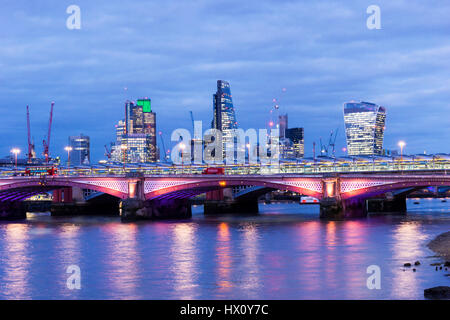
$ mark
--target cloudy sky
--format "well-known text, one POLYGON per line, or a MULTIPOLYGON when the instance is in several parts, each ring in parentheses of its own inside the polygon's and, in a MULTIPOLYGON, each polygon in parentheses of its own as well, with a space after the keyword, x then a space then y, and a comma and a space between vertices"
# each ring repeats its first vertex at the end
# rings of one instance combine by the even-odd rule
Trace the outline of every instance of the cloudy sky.
POLYGON ((304 126, 305 130, 305 148, 307 155, 312 155, 312 141, 327 140, 331 129, 339 128, 338 148, 345 146, 342 103, 352 99, 369 101, 385 106, 388 112, 384 148, 395 150, 398 140, 406 140, 406 153, 424 153, 450 152, 450 2, 446 0, 320 1, 249 0, 81 1, 51 1, 3 0, 0 15, 0 138, 0 157, 7 156, 11 147, 20 147, 26 153, 26 105, 30 104, 32 129, 38 153, 42 152, 42 139, 46 133, 51 100, 55 101, 54 123, 50 153, 63 155, 68 136, 82 133, 91 136, 92 159, 96 161, 104 157, 103 145, 114 140, 114 124, 124 116, 123 100, 149 96, 157 116, 157 127, 163 132, 168 145, 171 131, 178 127, 191 128, 189 110, 193 111, 195 119, 210 125, 212 115, 212 98, 218 78, 230 81, 239 126, 245 128, 264 128, 270 117, 274 97, 279 100, 279 114, 288 113, 290 127, 304 126), (81 8, 81 30, 70 30, 66 27, 67 7, 74 4, 81 8), (381 10, 381 30, 369 30, 366 25, 368 5, 377 4, 381 10))

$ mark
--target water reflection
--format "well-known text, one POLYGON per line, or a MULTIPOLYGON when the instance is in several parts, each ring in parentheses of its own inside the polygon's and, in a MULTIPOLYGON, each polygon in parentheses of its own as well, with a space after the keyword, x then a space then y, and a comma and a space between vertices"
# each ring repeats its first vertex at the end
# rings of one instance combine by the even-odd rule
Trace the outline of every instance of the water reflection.
POLYGON ((1 289, 1 295, 9 299, 29 299, 31 296, 29 285, 29 276, 31 259, 28 250, 30 243, 30 237, 28 233, 29 229, 28 225, 24 224, 9 224, 5 226, 5 238, 3 239, 4 243, 2 261, 3 277, 2 281, 4 284, 1 289))
POLYGON ((111 298, 115 298, 119 297, 123 299, 139 299, 141 297, 137 291, 137 287, 139 283, 139 275, 143 272, 140 268, 141 264, 141 259, 137 247, 137 234, 138 228, 136 224, 108 224, 104 229, 107 233, 108 237, 104 239, 106 247, 106 256, 104 261, 106 268, 104 276, 107 286, 109 289, 107 295, 112 294, 111 298))
POLYGON ((231 291, 232 287, 231 274, 232 263, 231 250, 230 232, 228 224, 223 222, 218 225, 216 247, 216 271, 217 275, 216 280, 218 288, 219 295, 223 295, 231 291))
MULTIPOLYGON (((70 225, 66 224, 61 227, 57 235, 56 245, 57 249, 55 268, 58 270, 55 270, 56 274, 60 276, 59 281, 61 282, 59 288, 61 288, 60 294, 63 296, 75 296, 79 294, 79 290, 71 290, 67 288, 66 283, 67 279, 70 275, 65 272, 70 265, 76 265, 80 267, 82 257, 81 250, 80 236, 81 230, 81 226, 77 225, 70 225)), ((83 269, 81 269, 82 280, 81 284, 83 287, 83 269)))
POLYGON ((181 223, 175 225, 173 229, 173 238, 170 252, 171 268, 171 273, 173 277, 173 284, 177 299, 195 299, 198 294, 198 274, 200 266, 198 266, 197 229, 195 224, 191 223, 181 223))
POLYGON ((421 231, 421 228, 419 224, 415 222, 404 222, 399 224, 398 224, 393 233, 393 239, 392 248, 394 260, 394 264, 392 268, 393 279, 392 280, 393 293, 396 299, 411 299, 416 297, 419 286, 417 278, 417 274, 402 267, 405 262, 413 262, 425 254, 422 244, 426 237, 421 231))
POLYGON ((253 224, 246 224, 243 228, 243 235, 241 245, 243 256, 242 275, 243 279, 243 283, 241 288, 246 296, 250 299, 257 299, 258 295, 258 290, 261 286, 260 271, 260 262, 258 258, 260 251, 259 245, 259 241, 258 228, 253 224))

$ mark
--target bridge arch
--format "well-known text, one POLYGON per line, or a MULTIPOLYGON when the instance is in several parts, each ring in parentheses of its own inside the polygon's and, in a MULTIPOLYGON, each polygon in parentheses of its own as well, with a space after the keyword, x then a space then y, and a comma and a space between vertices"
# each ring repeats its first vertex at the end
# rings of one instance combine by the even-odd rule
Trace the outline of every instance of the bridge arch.
POLYGON ((430 177, 432 178, 412 179, 408 179, 404 181, 390 182, 383 184, 376 185, 349 191, 345 192, 341 192, 341 197, 343 200, 355 198, 368 198, 378 196, 392 191, 410 189, 409 191, 405 191, 405 194, 412 192, 419 189, 426 188, 432 186, 450 186, 450 177, 440 178, 430 177))
POLYGON ((291 191, 318 198, 322 198, 322 193, 318 191, 298 186, 294 184, 290 184, 286 181, 270 182, 266 180, 254 178, 252 179, 248 179, 225 177, 214 179, 209 179, 205 181, 196 181, 163 187, 145 193, 145 199, 149 200, 158 199, 186 199, 205 192, 239 186, 258 186, 262 187, 266 190, 280 190, 291 191))
POLYGON ((9 182, 2 181, 0 185, 0 201, 20 201, 37 194, 63 188, 76 187, 83 189, 89 189, 105 193, 125 200, 128 196, 128 192, 107 187, 105 184, 97 184, 90 182, 76 181, 69 179, 28 179, 20 179, 19 181, 9 182))

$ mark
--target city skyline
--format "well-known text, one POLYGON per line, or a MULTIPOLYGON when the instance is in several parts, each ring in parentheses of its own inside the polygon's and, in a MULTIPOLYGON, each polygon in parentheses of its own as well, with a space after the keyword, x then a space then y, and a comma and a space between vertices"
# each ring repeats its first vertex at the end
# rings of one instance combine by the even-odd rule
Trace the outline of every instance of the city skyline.
POLYGON ((211 92, 217 79, 226 79, 233 87, 233 99, 240 128, 263 128, 276 97, 280 114, 288 112, 291 122, 305 127, 305 156, 312 156, 312 142, 328 136, 330 131, 339 127, 336 150, 346 146, 341 104, 350 100, 372 101, 389 107, 384 147, 397 150, 400 139, 406 141, 405 154, 449 152, 445 143, 450 138, 448 133, 449 119, 441 116, 449 110, 448 65, 444 63, 450 51, 445 31, 450 29, 442 7, 425 6, 418 1, 409 2, 408 6, 381 1, 382 15, 382 30, 369 30, 366 26, 366 3, 356 2, 340 5, 330 2, 310 4, 268 1, 262 3, 255 12, 254 6, 228 6, 213 19, 208 16, 219 4, 201 2, 173 7, 168 4, 131 4, 124 8, 109 3, 95 6, 80 0, 82 23, 80 30, 68 30, 65 26, 65 4, 52 5, 48 2, 37 4, 7 2, 0 16, 9 28, 0 31, 5 40, 0 53, 2 72, 0 79, 4 85, 0 88, 2 117, 6 120, 0 134, 8 137, 9 144, 0 146, 1 157, 9 155, 12 147, 22 149, 21 158, 26 154, 26 131, 25 106, 30 105, 31 128, 38 155, 42 152, 41 140, 45 136, 50 102, 55 101, 51 154, 64 156, 68 136, 82 132, 91 137, 92 163, 104 158, 104 145, 114 140, 112 125, 122 118, 124 101, 132 97, 151 96, 155 110, 158 114, 158 130, 162 131, 167 144, 171 132, 177 127, 191 128, 189 110, 193 111, 195 119, 208 123, 210 119, 211 92), (126 24, 118 17, 129 12, 136 16, 134 23, 126 24), (334 20, 340 21, 336 28, 324 28, 324 24, 334 20), (117 34, 114 39, 102 40, 102 34, 117 34), (189 13, 175 20, 173 11, 189 13), (401 13, 409 20, 395 20, 401 13))

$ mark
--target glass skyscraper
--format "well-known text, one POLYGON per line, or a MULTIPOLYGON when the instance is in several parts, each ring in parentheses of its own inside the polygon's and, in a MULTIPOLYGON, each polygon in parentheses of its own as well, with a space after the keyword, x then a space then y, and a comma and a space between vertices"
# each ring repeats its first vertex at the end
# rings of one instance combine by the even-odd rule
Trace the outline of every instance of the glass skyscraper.
POLYGON ((223 159, 225 159, 225 155, 226 149, 225 150, 226 143, 234 143, 235 141, 232 132, 233 129, 237 129, 237 123, 231 94, 230 85, 228 82, 221 80, 217 80, 217 92, 213 96, 213 113, 212 128, 220 130, 222 132, 223 150, 223 159))
POLYGON ((69 145, 72 149, 70 156, 72 165, 81 165, 90 163, 90 138, 81 134, 78 136, 69 136, 69 145))
POLYGON ((125 106, 125 120, 119 122, 116 126, 116 143, 113 149, 112 156, 113 161, 121 162, 125 160, 127 162, 155 162, 158 158, 158 152, 156 140, 156 114, 151 109, 151 99, 146 98, 136 100, 138 102, 130 101, 126 101, 125 106))
POLYGON ((385 125, 386 113, 386 109, 373 103, 351 101, 344 104, 344 116, 347 144, 347 150, 349 155, 381 155, 383 151, 383 140, 385 125))

